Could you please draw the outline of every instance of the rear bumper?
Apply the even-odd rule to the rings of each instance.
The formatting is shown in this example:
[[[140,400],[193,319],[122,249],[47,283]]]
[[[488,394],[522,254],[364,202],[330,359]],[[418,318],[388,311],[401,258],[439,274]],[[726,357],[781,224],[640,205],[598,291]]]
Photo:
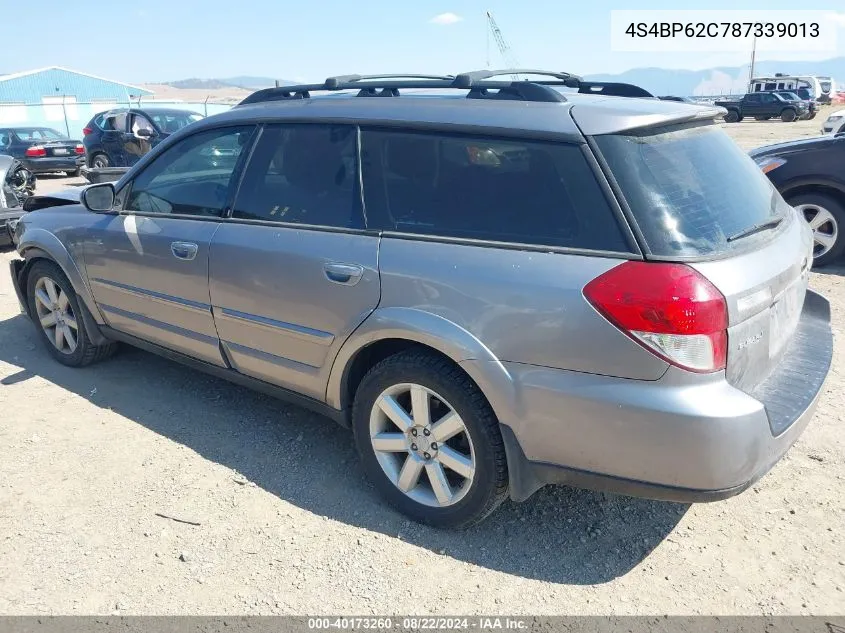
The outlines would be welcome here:
[[[681,502],[715,501],[735,495],[752,485],[778,462],[805,429],[814,412],[831,364],[833,348],[829,303],[821,295],[808,291],[798,329],[778,369],[749,395],[726,383],[723,373],[692,383],[688,374],[671,368],[658,382],[635,381],[506,363],[507,369],[518,386],[519,404],[512,420],[501,418],[511,480],[511,497],[520,502],[545,484],[562,484],[648,498]]]
[[[71,155],[66,157],[31,158],[19,159],[23,166],[34,174],[55,172],[60,171],[74,171],[84,166],[85,162],[84,156],[75,155]]]

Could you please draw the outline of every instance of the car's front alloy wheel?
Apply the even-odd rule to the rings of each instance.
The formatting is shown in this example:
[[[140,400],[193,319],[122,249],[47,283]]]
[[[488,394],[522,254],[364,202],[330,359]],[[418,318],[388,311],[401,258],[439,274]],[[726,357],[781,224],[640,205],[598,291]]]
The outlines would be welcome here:
[[[90,340],[84,324],[82,308],[71,283],[58,265],[51,261],[41,260],[35,262],[28,272],[26,290],[29,307],[28,312],[52,356],[61,363],[73,367],[82,367],[107,357],[116,349],[115,342],[97,346]]]
[[[73,354],[77,347],[79,332],[79,326],[76,316],[70,303],[68,294],[52,279],[47,276],[42,276],[35,282],[34,291],[36,314],[39,323],[48,341],[62,354]]]

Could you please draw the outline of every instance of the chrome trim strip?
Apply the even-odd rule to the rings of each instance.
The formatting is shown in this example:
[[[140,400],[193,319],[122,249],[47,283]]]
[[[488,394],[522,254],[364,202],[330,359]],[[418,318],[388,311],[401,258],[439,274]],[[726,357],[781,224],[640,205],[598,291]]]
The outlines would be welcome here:
[[[292,336],[306,341],[324,346],[332,345],[335,337],[331,333],[281,321],[276,320],[231,309],[213,306],[211,311],[216,319],[226,320],[236,323],[260,327],[269,331],[277,332],[281,331],[286,335]]]
[[[142,299],[149,300],[168,305],[173,305],[206,315],[210,313],[211,309],[210,305],[185,299],[178,297],[116,282],[93,277],[90,281],[92,285],[97,286],[111,290],[116,290]]]

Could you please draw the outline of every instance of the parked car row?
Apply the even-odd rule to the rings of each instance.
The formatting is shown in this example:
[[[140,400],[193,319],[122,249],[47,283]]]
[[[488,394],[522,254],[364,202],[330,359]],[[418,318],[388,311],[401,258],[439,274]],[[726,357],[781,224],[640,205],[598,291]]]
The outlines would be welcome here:
[[[85,163],[84,148],[81,141],[71,139],[52,128],[40,127],[0,127],[0,154],[11,156],[21,162],[23,166],[33,174],[63,172],[71,176],[77,176]]]
[[[85,158],[88,166],[97,169],[112,167],[130,167],[153,148],[172,134],[192,123],[202,119],[203,115],[193,112],[179,109],[150,107],[141,109],[133,108],[118,108],[96,114],[83,129],[83,142]]]
[[[806,99],[800,97],[793,91],[762,91],[745,94],[740,100],[716,100],[715,105],[727,109],[724,120],[729,123],[739,122],[748,117],[752,117],[756,120],[761,121],[779,117],[783,122],[788,122],[815,117],[818,110],[817,104],[809,97],[809,92]]]
[[[585,83],[573,75],[549,72],[545,82],[496,80],[508,72],[480,71],[436,78],[334,77],[321,84],[267,89],[254,94],[228,112],[191,123],[158,143],[115,183],[97,184],[24,215],[14,233],[19,255],[9,267],[22,306],[55,361],[77,368],[109,357],[120,341],[315,409],[351,429],[365,472],[386,500],[417,521],[461,528],[486,518],[507,497],[522,502],[547,483],[571,485],[682,502],[723,500],[748,488],[780,459],[808,425],[829,371],[833,352],[829,303],[808,287],[814,244],[813,229],[787,205],[754,161],[714,122],[720,108],[619,95],[644,93],[634,85]],[[793,159],[787,150],[771,159],[787,161],[765,174],[787,173]],[[430,88],[441,94],[420,96],[412,92]]]

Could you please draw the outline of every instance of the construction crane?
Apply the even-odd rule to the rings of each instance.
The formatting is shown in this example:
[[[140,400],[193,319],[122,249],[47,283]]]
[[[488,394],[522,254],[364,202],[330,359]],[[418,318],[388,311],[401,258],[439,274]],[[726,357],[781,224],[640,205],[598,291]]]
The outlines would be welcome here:
[[[487,11],[486,15],[490,33],[492,33],[493,37],[507,68],[519,68],[519,65],[497,24],[491,12]],[[488,68],[490,67],[489,46],[489,36],[488,39],[488,49],[487,62]],[[517,74],[511,75],[512,79],[517,80],[521,79]]]

